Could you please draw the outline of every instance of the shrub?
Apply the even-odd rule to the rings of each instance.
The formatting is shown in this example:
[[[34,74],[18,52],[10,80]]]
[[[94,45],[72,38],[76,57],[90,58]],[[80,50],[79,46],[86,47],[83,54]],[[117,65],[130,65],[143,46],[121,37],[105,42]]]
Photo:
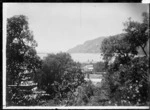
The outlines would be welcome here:
[[[84,82],[84,75],[81,70],[80,65],[80,64],[73,61],[71,57],[68,53],[60,53],[56,54],[50,54],[43,60],[41,72],[40,70],[37,74],[37,78],[34,79],[40,79],[38,80],[37,80],[39,87],[46,91],[47,93],[53,95],[54,97],[58,97],[61,101],[62,99],[67,97],[67,95],[66,93],[71,91],[74,92],[75,88],[76,88]]]
[[[93,65],[94,67],[94,71],[97,72],[104,72],[105,70],[105,63],[103,62],[98,62]]]
[[[40,99],[40,96],[35,94],[34,95],[32,94],[26,94],[26,91],[23,91],[18,88],[9,88],[8,91],[8,95],[7,99],[8,97],[7,102],[8,102],[7,105],[9,106],[13,106],[11,105],[16,106],[33,106],[37,105]]]
[[[146,105],[146,104],[148,100],[148,87],[149,83],[148,78],[149,74],[148,70],[149,66],[148,58],[144,57],[140,58],[135,58],[128,63],[129,64],[120,65],[117,71],[112,71],[113,69],[114,68],[110,68],[111,71],[109,71],[107,76],[106,78],[108,81],[110,86],[111,98],[111,99],[117,103],[117,105],[127,104],[128,105]]]

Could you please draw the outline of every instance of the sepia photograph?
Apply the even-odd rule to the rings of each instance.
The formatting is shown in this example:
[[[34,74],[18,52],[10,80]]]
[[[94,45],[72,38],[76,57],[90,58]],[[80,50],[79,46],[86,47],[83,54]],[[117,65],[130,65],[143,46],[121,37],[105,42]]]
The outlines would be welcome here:
[[[149,24],[149,3],[23,3],[3,3],[3,107],[6,108],[16,107],[31,108],[41,107],[58,108],[68,107],[73,108],[82,108],[91,109],[100,107],[103,108],[113,108],[117,107],[136,108],[142,108],[147,109],[150,104],[150,98],[149,94],[150,90],[149,54],[149,35],[150,31]]]

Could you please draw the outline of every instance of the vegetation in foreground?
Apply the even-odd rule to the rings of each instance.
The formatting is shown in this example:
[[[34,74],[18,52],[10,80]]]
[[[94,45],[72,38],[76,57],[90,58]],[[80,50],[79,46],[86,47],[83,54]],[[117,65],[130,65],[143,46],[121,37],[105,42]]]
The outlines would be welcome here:
[[[103,79],[101,83],[94,86],[91,81],[87,82],[84,79],[84,74],[81,70],[81,64],[74,62],[69,54],[65,53],[50,54],[42,60],[37,56],[35,48],[37,45],[36,41],[33,38],[33,34],[29,29],[28,24],[27,17],[21,15],[12,17],[7,20],[7,61],[7,99],[7,106],[34,106],[38,105],[43,106],[81,106],[100,106],[119,105],[123,106],[128,105],[128,106],[139,105],[144,105],[144,106],[149,104],[149,98],[148,93],[150,86],[149,61],[149,54],[145,50],[146,45],[149,39],[149,18],[147,13],[143,13],[143,22],[141,23],[136,22],[129,19],[125,24],[125,33],[117,36],[111,36],[108,38],[104,39],[101,45],[101,51],[103,52],[105,63],[97,63],[94,67],[96,71],[101,71],[105,70],[106,74],[103,75]],[[32,88],[24,89],[20,88],[20,84],[27,81],[33,81],[38,84],[37,88],[46,91],[46,95],[40,94],[34,94]],[[135,57],[138,53],[137,48],[141,48],[144,54],[144,57]],[[115,58],[114,62],[111,58]],[[9,86],[14,85],[16,86]]]

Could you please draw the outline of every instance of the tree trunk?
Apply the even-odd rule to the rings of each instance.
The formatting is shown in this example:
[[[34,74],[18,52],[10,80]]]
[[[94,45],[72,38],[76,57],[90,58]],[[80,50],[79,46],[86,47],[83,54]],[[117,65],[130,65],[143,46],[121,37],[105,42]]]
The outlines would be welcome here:
[[[144,48],[146,48],[141,46],[142,50],[147,58],[147,54]]]

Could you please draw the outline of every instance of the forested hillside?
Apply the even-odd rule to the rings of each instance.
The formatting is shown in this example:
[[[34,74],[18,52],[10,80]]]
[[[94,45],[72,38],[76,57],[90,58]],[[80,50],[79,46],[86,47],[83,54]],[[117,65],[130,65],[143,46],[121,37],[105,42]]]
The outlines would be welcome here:
[[[72,48],[67,51],[69,53],[101,53],[100,47],[102,42],[104,39],[105,38],[109,37],[110,36],[107,36],[103,37],[99,37],[95,39],[86,41],[85,42],[84,44],[78,45],[76,47]],[[144,54],[142,50],[140,49],[142,48],[138,48],[138,53],[139,55],[143,55]],[[146,49],[145,49],[148,54],[149,52],[149,40],[147,43]],[[113,36],[120,36],[120,37],[125,34],[118,34]]]
[[[98,38],[91,40],[85,41],[85,43],[80,45],[78,45],[75,47],[68,50],[68,53],[100,53],[100,47],[101,43],[105,37],[98,37]]]

